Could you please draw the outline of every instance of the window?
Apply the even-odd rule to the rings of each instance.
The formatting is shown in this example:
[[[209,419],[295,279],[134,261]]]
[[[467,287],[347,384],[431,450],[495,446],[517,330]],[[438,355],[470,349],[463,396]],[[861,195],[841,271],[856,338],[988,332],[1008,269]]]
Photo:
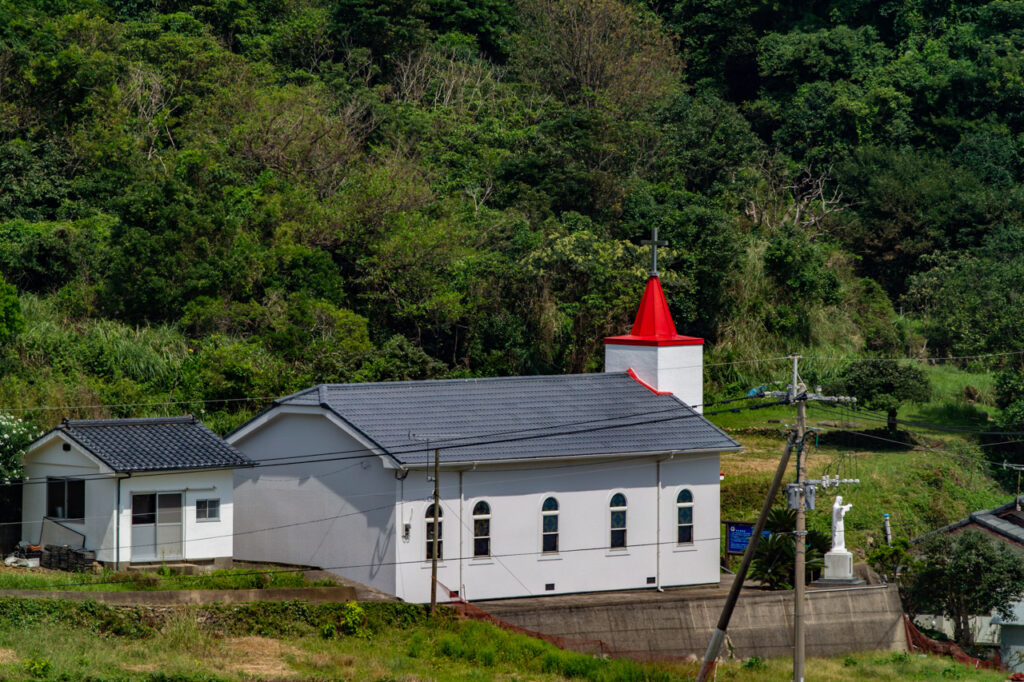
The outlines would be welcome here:
[[[612,498],[610,504],[610,548],[614,549],[626,547],[626,512],[627,504],[626,497],[621,493],[616,493]]]
[[[693,544],[693,497],[691,491],[684,489],[679,492],[677,499],[677,544]]]
[[[147,525],[156,523],[156,494],[132,494],[132,525]]]
[[[490,508],[487,502],[481,501],[474,506],[473,513],[474,545],[474,557],[486,557],[490,556]]]
[[[542,551],[546,553],[557,553],[559,533],[558,526],[558,518],[559,504],[555,497],[549,497],[544,500],[542,507]]]
[[[47,478],[47,517],[71,520],[84,520],[85,516],[85,481],[80,479]]]
[[[196,517],[197,521],[216,521],[220,519],[219,506],[219,499],[201,499],[196,501]]]
[[[434,517],[435,509],[433,503],[427,507],[425,515],[426,521],[426,560],[433,560],[434,530]],[[443,511],[438,507],[437,514],[438,518],[437,525],[437,560],[443,559],[443,523],[440,518],[443,518]]]

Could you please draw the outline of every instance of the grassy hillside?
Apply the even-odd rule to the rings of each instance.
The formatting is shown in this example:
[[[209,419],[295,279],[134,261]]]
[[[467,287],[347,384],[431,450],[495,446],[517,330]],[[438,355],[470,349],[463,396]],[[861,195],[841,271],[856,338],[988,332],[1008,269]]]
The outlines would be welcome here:
[[[92,625],[75,627],[70,621],[87,616],[88,609],[9,601],[0,603],[0,672],[8,680],[75,680],[158,682],[206,682],[343,679],[379,682],[529,680],[556,682],[564,680],[676,682],[693,678],[696,663],[645,664],[563,651],[543,642],[477,622],[458,622],[445,618],[433,621],[395,608],[387,627],[371,605],[365,605],[370,618],[360,630],[344,634],[339,625],[313,627],[315,607],[250,605],[246,608],[251,620],[222,629],[224,613],[210,613],[201,608],[147,613],[92,605]],[[997,673],[971,671],[942,658],[877,653],[807,660],[808,680],[934,679],[947,677],[985,681],[1004,679]],[[745,682],[781,679],[791,667],[786,660],[723,663],[717,678]]]
[[[908,404],[900,410],[901,431],[895,436],[885,431],[886,416],[869,410],[840,409],[811,404],[808,409],[807,477],[820,478],[825,474],[857,479],[861,482],[818,492],[817,510],[809,513],[809,526],[829,533],[831,521],[830,507],[836,493],[854,506],[845,517],[848,547],[864,552],[884,541],[882,515],[889,512],[894,536],[911,538],[967,516],[970,512],[997,506],[1013,499],[1015,481],[1000,468],[1002,454],[986,447],[985,432],[1001,413],[993,403],[993,379],[990,373],[967,371],[945,365],[926,368],[934,390],[930,402]],[[743,444],[744,452],[723,457],[722,518],[732,520],[754,520],[784,447],[786,426],[795,422],[795,407],[780,406],[767,409],[718,414],[709,417]],[[795,479],[795,462],[792,458],[787,481]]]

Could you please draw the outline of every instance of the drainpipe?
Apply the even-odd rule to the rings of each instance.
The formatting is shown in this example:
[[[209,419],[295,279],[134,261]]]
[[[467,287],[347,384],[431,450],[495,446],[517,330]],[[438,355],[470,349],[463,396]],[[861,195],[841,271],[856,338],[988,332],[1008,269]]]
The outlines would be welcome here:
[[[465,599],[465,588],[463,578],[463,568],[465,561],[465,556],[463,548],[463,540],[465,533],[463,526],[463,501],[464,497],[463,492],[463,471],[459,470],[459,475],[458,479],[459,483],[459,518],[456,527],[459,533],[459,594],[460,598]]]
[[[122,476],[116,477],[116,505],[115,528],[115,567],[117,571],[121,570],[120,553],[121,544],[120,539],[120,532],[122,520],[121,499],[121,486]]]
[[[657,459],[656,464],[656,540],[655,544],[656,550],[656,579],[657,591],[664,591],[661,585],[660,564],[661,530],[660,520],[661,502],[661,480],[660,467],[661,461]]]

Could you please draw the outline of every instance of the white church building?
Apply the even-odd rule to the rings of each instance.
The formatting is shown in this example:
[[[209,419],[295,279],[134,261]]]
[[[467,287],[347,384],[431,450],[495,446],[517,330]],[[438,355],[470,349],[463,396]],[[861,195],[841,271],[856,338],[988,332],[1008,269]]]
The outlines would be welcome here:
[[[720,542],[719,455],[740,446],[702,416],[702,339],[677,334],[657,274],[650,276],[631,334],[606,338],[605,374],[320,385],[284,398],[225,438],[258,466],[235,471],[235,559],[321,567],[413,602],[430,601],[434,525],[434,456],[438,456],[440,505],[437,532],[439,600],[454,592],[469,600],[718,583]]]

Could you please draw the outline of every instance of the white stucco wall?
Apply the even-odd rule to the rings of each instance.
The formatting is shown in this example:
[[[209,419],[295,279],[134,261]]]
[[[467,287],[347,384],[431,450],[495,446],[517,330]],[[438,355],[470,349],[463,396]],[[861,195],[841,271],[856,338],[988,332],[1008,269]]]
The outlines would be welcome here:
[[[439,581],[470,599],[477,599],[711,583],[719,581],[719,455],[717,454],[594,461],[560,461],[545,465],[523,465],[442,467],[441,484],[444,546]],[[292,408],[228,438],[233,444],[261,466],[235,472],[235,559],[323,567],[413,602],[430,600],[430,562],[426,560],[426,511],[433,495],[432,468],[412,469],[403,480],[378,457],[365,457],[365,446],[316,408]],[[473,506],[482,499],[491,507],[491,558],[473,558]],[[559,501],[559,553],[541,553],[541,504],[550,495]],[[676,544],[676,498],[685,486],[694,496],[694,544]],[[627,496],[627,549],[610,549],[610,498],[618,491]]]
[[[441,470],[444,549],[437,575],[440,582],[471,600],[536,595],[712,583],[719,581],[719,462],[716,454],[656,462],[653,458],[631,461],[607,461],[584,464],[563,461],[550,466],[512,467],[463,471]],[[426,560],[426,513],[433,485],[423,470],[413,470],[403,483],[399,508],[400,524],[410,523],[409,539],[399,538],[396,594],[411,602],[429,601],[430,562]],[[473,558],[473,506],[483,499],[491,508],[491,558]],[[694,545],[676,545],[676,495],[685,486],[694,494]],[[541,504],[550,495],[559,501],[559,553],[541,553]],[[610,549],[610,499],[618,491],[627,497],[627,549]]]
[[[316,409],[311,411],[284,412],[252,432],[233,435],[227,440],[260,465],[253,469],[237,470],[235,477],[235,499],[239,512],[236,522],[235,559],[322,567],[390,593],[395,593],[395,507],[397,483],[394,470],[384,468],[379,457],[365,457],[364,447]],[[280,458],[293,456],[298,460],[319,459],[323,461],[288,464]]]
[[[703,396],[703,345],[667,346],[645,346],[613,344],[605,344],[605,372],[624,372],[631,368],[641,380],[658,390],[670,392],[698,412],[702,412]]]
[[[135,560],[135,542],[132,537],[131,495],[137,493],[183,492],[183,553],[185,561],[206,560],[233,556],[234,529],[233,470],[223,469],[154,474],[145,472],[121,480],[121,508],[120,561],[153,560],[145,557]],[[220,519],[199,521],[196,517],[196,499],[220,499]],[[116,557],[112,533],[97,558],[103,561],[114,561]],[[117,495],[113,486],[111,500]]]
[[[70,451],[63,451],[62,446],[66,442],[57,436],[26,453],[24,461],[25,484],[23,488],[22,514],[22,539],[34,544],[39,543],[43,517],[46,512],[47,477],[97,477],[85,481],[85,519],[80,521],[63,521],[64,525],[86,534],[86,548],[103,547],[108,541],[107,532],[112,529],[115,504],[115,494],[113,490],[112,471],[88,456],[73,443]],[[109,541],[108,547],[113,547],[113,542]]]
[[[85,520],[60,522],[86,534],[85,547],[97,552],[97,560],[104,562],[132,562],[131,517],[131,493],[136,492],[183,492],[183,554],[185,560],[198,560],[232,556],[233,534],[233,472],[229,470],[203,470],[169,473],[141,472],[130,477],[121,477],[121,508],[120,556],[117,551],[115,512],[117,508],[117,482],[112,471],[88,456],[73,442],[63,440],[58,435],[26,454],[25,471],[27,483],[24,487],[22,539],[34,544],[39,542],[42,520],[46,510],[46,477],[96,476],[85,481]],[[220,521],[196,522],[195,499],[219,498],[220,502]],[[63,451],[62,444],[70,442],[71,450]]]

